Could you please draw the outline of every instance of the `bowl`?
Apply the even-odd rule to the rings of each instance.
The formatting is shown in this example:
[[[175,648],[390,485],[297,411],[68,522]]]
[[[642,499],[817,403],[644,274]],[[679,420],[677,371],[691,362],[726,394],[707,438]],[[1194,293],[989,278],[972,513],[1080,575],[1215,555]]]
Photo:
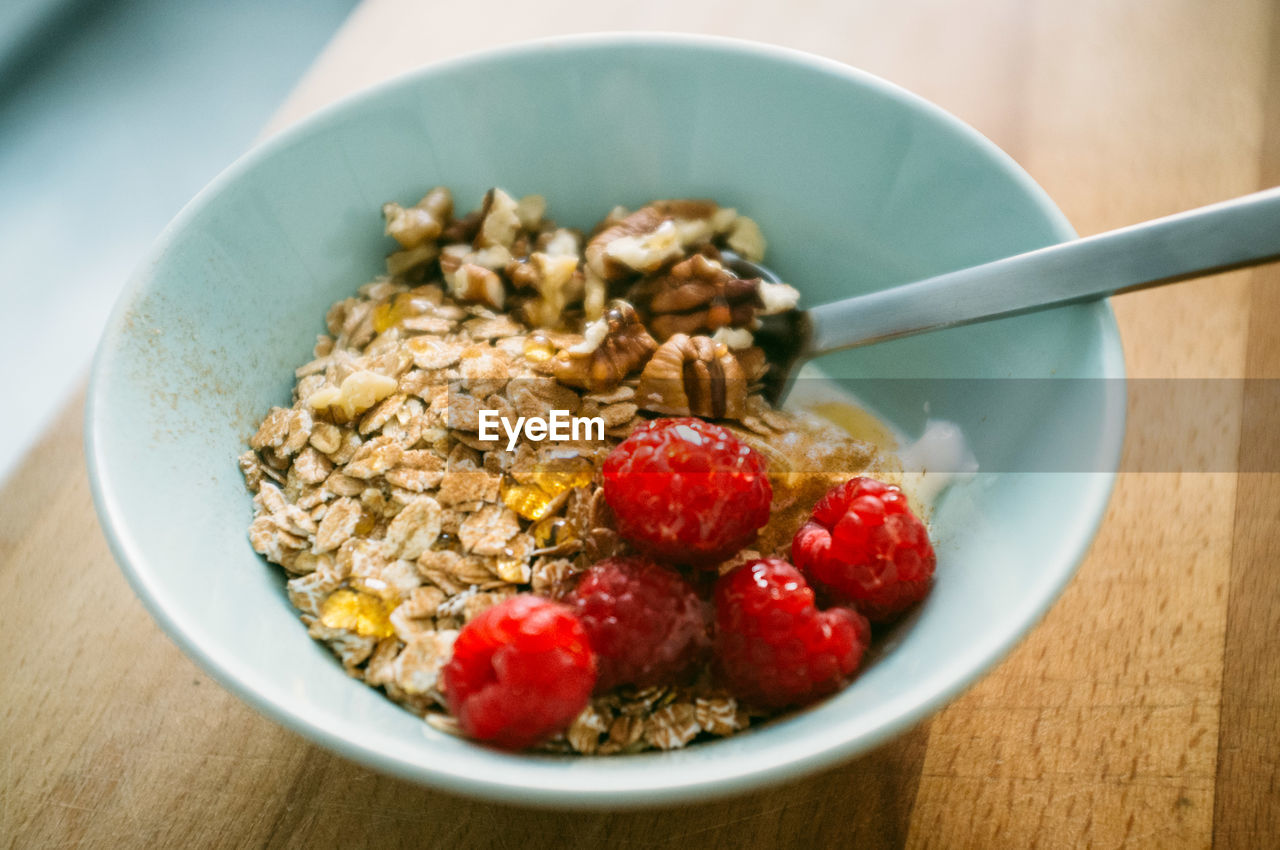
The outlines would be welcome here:
[[[1056,598],[1082,558],[1102,517],[1118,462],[1124,393],[1022,393],[1006,379],[1123,384],[1122,352],[1110,307],[1095,303],[905,339],[825,358],[826,372],[867,382],[864,398],[908,432],[919,429],[925,413],[960,424],[985,471],[945,496],[931,518],[940,556],[936,588],[847,689],[810,709],[740,735],[665,753],[591,759],[502,753],[436,731],[371,688],[346,676],[326,649],[309,638],[284,594],[282,572],[255,555],[245,535],[252,507],[235,463],[256,423],[273,404],[288,403],[295,367],[306,361],[327,307],[379,272],[388,246],[377,215],[384,200],[415,200],[431,185],[448,184],[461,204],[475,204],[490,185],[546,196],[559,222],[586,227],[614,206],[663,197],[713,197],[756,218],[771,243],[768,261],[813,304],[1072,238],[1069,224],[1035,183],[995,146],[948,114],[891,84],[833,61],[770,46],[713,38],[650,34],[573,37],[534,42],[431,65],[344,100],[252,150],[209,185],[168,226],[114,308],[93,367],[86,420],[88,466],[101,525],[128,580],[162,628],[212,676],[261,712],[327,748],[381,771],[457,793],[529,804],[611,808],[703,799],[776,783],[855,756],[908,729],[947,702],[1009,652]],[[1064,439],[1083,444],[1089,460],[1069,470],[1029,472],[1020,459],[1041,457]],[[996,404],[979,392],[938,392],[938,388],[977,385],[1006,388]]]

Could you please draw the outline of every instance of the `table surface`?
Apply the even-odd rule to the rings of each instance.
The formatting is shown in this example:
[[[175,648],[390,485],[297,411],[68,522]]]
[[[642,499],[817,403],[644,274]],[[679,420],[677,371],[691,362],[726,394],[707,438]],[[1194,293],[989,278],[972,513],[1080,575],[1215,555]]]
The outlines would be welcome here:
[[[456,799],[365,770],[312,745],[250,711],[191,664],[148,617],[117,571],[93,516],[79,438],[83,399],[72,401],[0,494],[0,753],[0,835],[21,846],[602,846],[898,846],[1276,846],[1280,830],[1280,588],[1272,563],[1280,559],[1280,473],[1128,472],[1121,475],[1100,534],[1078,575],[1044,621],[1001,666],[932,719],[869,756],[792,785],[710,804],[638,812],[585,814],[528,810]],[[1261,0],[1130,0],[926,2],[701,2],[658,0],[629,4],[558,0],[499,6],[368,0],[353,13],[267,130],[275,130],[343,94],[427,61],[558,31],[677,29],[766,40],[823,54],[878,73],[948,108],[1008,150],[1048,191],[1084,235],[1280,183],[1280,5]],[[1152,378],[1280,378],[1280,273],[1264,268],[1114,299],[1131,376]],[[1213,394],[1214,441],[1261,470],[1280,470],[1265,397],[1231,390]],[[1132,411],[1127,456],[1186,457],[1157,416]]]

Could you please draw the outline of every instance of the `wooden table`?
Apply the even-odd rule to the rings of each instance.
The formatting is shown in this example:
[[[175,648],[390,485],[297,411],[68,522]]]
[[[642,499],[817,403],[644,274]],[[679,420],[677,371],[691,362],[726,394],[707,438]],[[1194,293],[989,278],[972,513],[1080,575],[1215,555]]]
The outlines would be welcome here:
[[[112,561],[93,515],[81,454],[81,399],[72,401],[0,496],[0,759],[0,836],[19,846],[209,846],[690,847],[805,846],[1022,847],[1039,846],[1274,847],[1280,840],[1280,473],[1129,473],[1122,475],[1098,540],[1075,581],[1030,638],[992,674],[930,721],[868,757],[791,786],[707,805],[619,814],[563,814],[463,801],[373,773],[320,750],[253,713],[194,668],[143,612]],[[1261,0],[982,0],[978,2],[706,2],[653,0],[624,4],[563,0],[515,4],[429,4],[405,0],[366,0],[334,39],[271,125],[277,129],[333,99],[414,65],[497,44],[559,32],[614,29],[683,29],[772,41],[824,54],[870,70],[926,96],[973,124],[1026,166],[1084,235],[1280,183],[1280,6]],[[1280,273],[1269,268],[1116,299],[1130,374],[1143,378],[1280,378]],[[1280,470],[1273,416],[1255,396],[1220,394],[1218,415],[1233,451],[1252,455],[1254,469]],[[1125,451],[1173,454],[1149,416],[1136,418]]]

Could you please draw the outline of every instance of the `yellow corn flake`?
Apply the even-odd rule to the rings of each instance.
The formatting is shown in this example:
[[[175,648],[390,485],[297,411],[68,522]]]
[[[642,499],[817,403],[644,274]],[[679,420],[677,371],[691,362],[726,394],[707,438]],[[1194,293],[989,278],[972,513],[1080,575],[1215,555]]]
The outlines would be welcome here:
[[[382,638],[393,635],[394,631],[389,618],[393,607],[376,595],[344,588],[336,591],[326,598],[321,609],[321,622],[328,627],[348,630],[363,636]]]

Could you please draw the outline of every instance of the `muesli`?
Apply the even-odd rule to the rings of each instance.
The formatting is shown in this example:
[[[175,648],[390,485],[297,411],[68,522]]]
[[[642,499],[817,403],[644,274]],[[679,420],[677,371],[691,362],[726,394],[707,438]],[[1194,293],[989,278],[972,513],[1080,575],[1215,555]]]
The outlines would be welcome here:
[[[632,211],[617,207],[586,235],[551,221],[543,198],[490,190],[477,210],[455,216],[450,190],[438,186],[413,206],[384,205],[385,231],[395,244],[383,274],[331,308],[311,361],[297,368],[292,405],[271,409],[238,462],[255,504],[249,536],[255,550],[288,572],[288,595],[312,637],[327,644],[348,672],[443,730],[463,732],[501,746],[599,754],[678,748],[702,737],[723,736],[840,687],[852,676],[870,636],[866,618],[889,620],[926,593],[935,563],[923,526],[893,486],[894,458],[816,416],[772,408],[760,393],[768,363],[751,335],[760,315],[793,309],[798,295],[790,286],[736,277],[720,251],[763,260],[765,240],[753,220],[707,200],[663,200]]]

